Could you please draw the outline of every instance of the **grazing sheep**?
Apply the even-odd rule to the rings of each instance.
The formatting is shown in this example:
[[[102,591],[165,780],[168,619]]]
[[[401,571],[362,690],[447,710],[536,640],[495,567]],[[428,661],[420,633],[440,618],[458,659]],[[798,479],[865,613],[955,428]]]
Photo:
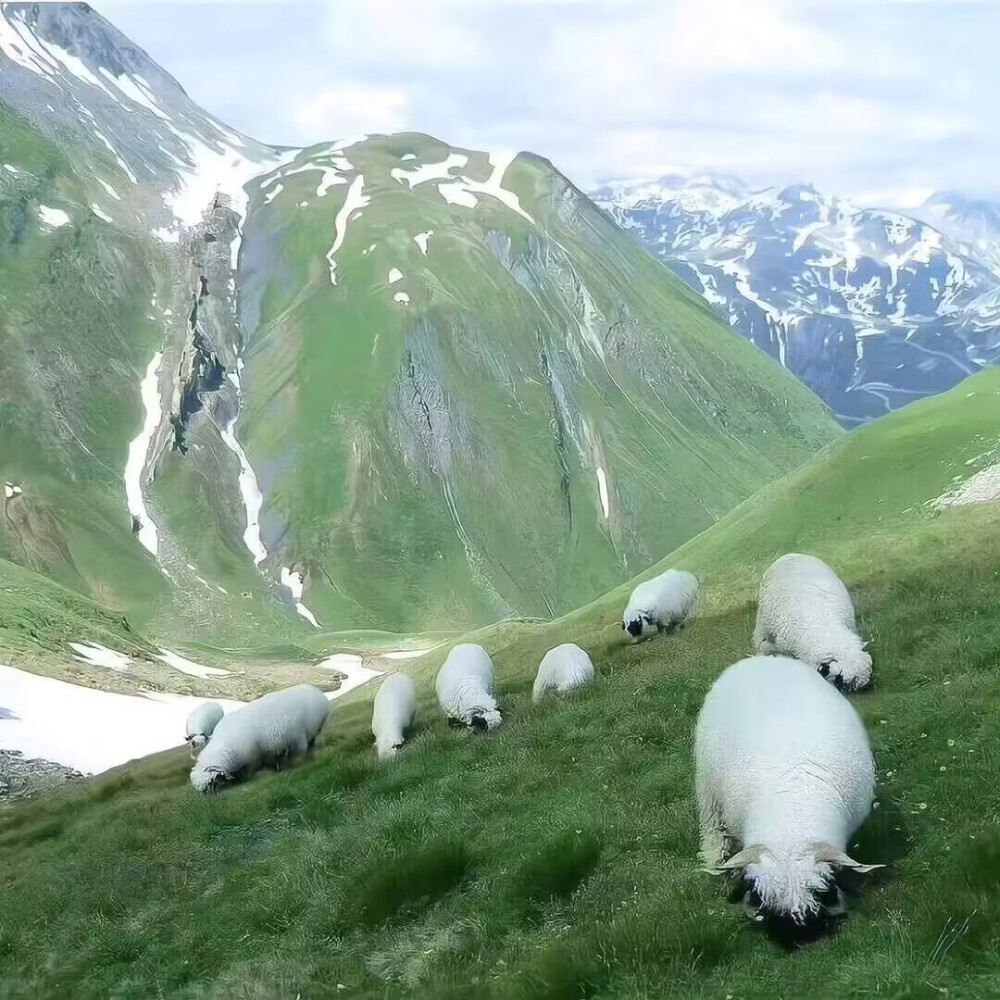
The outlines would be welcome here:
[[[493,695],[493,667],[491,658],[482,646],[475,644],[457,644],[449,653],[436,678],[436,691],[439,703],[446,715],[450,725],[461,725],[485,731],[495,729],[501,723],[501,716]]]
[[[405,741],[404,732],[412,723],[416,712],[417,694],[414,680],[404,673],[396,672],[387,677],[380,686],[374,700],[371,728],[375,739],[378,758],[394,757]]]
[[[845,853],[846,844],[871,811],[875,781],[875,768],[865,727],[850,702],[806,664],[788,657],[758,656],[739,661],[724,671],[708,692],[698,718],[695,736],[695,780],[700,819],[702,859],[710,871],[742,873],[747,908],[755,920],[767,920],[774,926],[800,930],[809,922],[815,925],[844,911],[843,896],[836,880],[845,868],[864,873],[883,866],[859,864]]]
[[[809,555],[791,553],[779,557],[765,572],[760,588],[757,618],[753,636],[753,652],[760,654],[788,654],[812,666],[839,688],[853,692],[871,683],[872,659],[857,632],[854,608],[848,591],[834,571],[820,559]]]
[[[638,585],[632,592],[622,618],[622,629],[627,631],[634,639],[653,632],[671,631],[676,627],[682,627],[692,612],[697,599],[699,586],[697,578],[687,571],[668,570],[662,574]]]
[[[552,688],[561,694],[594,681],[594,667],[588,654],[578,645],[571,643],[565,643],[550,649],[541,660],[533,687],[533,701],[537,702]]]
[[[190,776],[191,783],[198,791],[211,792],[244,779],[263,766],[279,767],[311,749],[330,712],[330,704],[323,692],[310,685],[302,684],[268,694],[224,716],[216,726],[211,739],[199,756]]]
[[[219,722],[223,718],[224,710],[217,702],[210,701],[203,703],[195,708],[188,717],[186,724],[186,739],[192,751],[193,756],[206,745]]]

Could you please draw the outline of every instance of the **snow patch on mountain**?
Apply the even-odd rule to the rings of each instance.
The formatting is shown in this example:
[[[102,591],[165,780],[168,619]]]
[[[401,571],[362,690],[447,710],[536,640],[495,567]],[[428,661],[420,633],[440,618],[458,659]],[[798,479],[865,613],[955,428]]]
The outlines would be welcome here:
[[[17,750],[29,757],[39,757],[91,773],[98,773],[131,760],[183,744],[187,716],[205,698],[148,692],[143,696],[118,694],[69,683],[0,664],[0,681],[4,694],[4,705],[17,717],[5,719],[0,730],[0,748]],[[80,739],[80,720],[86,720],[88,732],[99,734],[114,734],[114,739]],[[240,702],[217,698],[227,712],[241,706]]]
[[[160,654],[155,657],[173,669],[190,676],[194,676],[205,679],[215,676],[230,676],[231,672],[218,668],[210,667],[190,660],[168,649],[160,647]]]
[[[139,434],[130,442],[124,476],[128,510],[132,516],[139,542],[155,557],[158,551],[158,528],[148,513],[143,496],[142,483],[151,442],[161,422],[162,410],[158,379],[159,369],[163,359],[163,351],[157,351],[148,366],[139,387],[144,410],[143,424]]]
[[[523,209],[517,196],[502,186],[505,173],[517,156],[517,152],[501,151],[487,154],[492,173],[485,182],[476,181],[463,174],[454,174],[453,171],[466,168],[469,157],[465,154],[451,153],[441,162],[419,165],[411,170],[395,167],[389,172],[392,178],[412,189],[431,181],[438,181],[437,191],[447,203],[463,207],[474,208],[478,205],[478,195],[487,195],[494,198],[533,224],[535,220]]]
[[[126,670],[131,663],[131,659],[125,655],[97,643],[79,642],[69,642],[69,646],[74,652],[74,659],[92,666],[100,666],[120,672]]]
[[[243,536],[244,543],[251,554],[256,567],[267,558],[267,551],[262,542],[259,519],[263,503],[263,497],[254,471],[244,450],[235,436],[235,427],[238,416],[234,416],[221,432],[222,441],[237,457],[240,467],[238,482],[246,517],[246,525]]]
[[[331,284],[337,285],[336,272],[337,263],[335,259],[336,254],[343,244],[349,221],[359,217],[361,210],[370,204],[370,197],[364,194],[364,174],[358,174],[351,183],[346,194],[344,202],[335,219],[335,235],[333,244],[327,252],[326,257],[328,263]]]
[[[40,204],[38,210],[39,219],[42,224],[50,228],[59,228],[68,224],[70,220],[69,216],[65,211]]]
[[[120,196],[110,184],[98,176],[96,180],[112,198],[119,201],[121,200]]]
[[[312,612],[302,601],[304,590],[304,581],[302,575],[283,566],[280,572],[280,583],[289,590],[292,595],[297,613],[308,621],[316,628],[321,628]]]

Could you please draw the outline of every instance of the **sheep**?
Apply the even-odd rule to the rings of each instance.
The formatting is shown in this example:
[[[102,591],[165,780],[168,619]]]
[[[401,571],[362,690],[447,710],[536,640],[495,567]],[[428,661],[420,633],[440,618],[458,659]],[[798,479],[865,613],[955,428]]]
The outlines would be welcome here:
[[[330,712],[330,704],[323,692],[311,685],[301,684],[265,695],[224,716],[216,726],[211,739],[199,756],[190,776],[190,782],[200,792],[213,792],[248,777],[262,766],[279,767],[311,749]]]
[[[697,720],[695,736],[695,782],[701,834],[701,857],[710,873],[741,873],[745,905],[754,920],[767,921],[771,928],[799,933],[809,925],[819,930],[829,919],[844,912],[844,897],[837,882],[846,868],[862,874],[884,866],[861,864],[844,853],[849,839],[869,815],[874,795],[875,767],[864,725],[848,699],[803,662],[783,656],[756,656],[739,661],[723,672],[708,692]]]
[[[765,573],[761,582],[756,623],[753,635],[753,652],[759,654],[786,654],[807,663],[842,690],[855,691],[869,685],[872,673],[872,659],[868,651],[869,644],[861,640],[857,633],[854,608],[848,591],[834,571],[820,559],[810,555],[789,553],[774,561]]]
[[[206,745],[219,722],[223,718],[224,712],[222,707],[217,702],[212,701],[202,703],[195,708],[188,717],[186,724],[186,739],[194,757]]]
[[[687,571],[668,570],[662,574],[638,585],[632,592],[622,618],[622,629],[636,640],[644,634],[672,631],[676,627],[682,627],[694,608],[698,595],[699,586],[697,578]]]
[[[501,723],[501,715],[493,695],[493,667],[491,657],[481,645],[465,643],[454,646],[449,653],[436,678],[436,692],[439,703],[448,718],[449,725],[470,727],[483,731],[492,730]]]
[[[387,677],[380,686],[374,699],[371,728],[375,738],[377,754],[381,760],[395,755],[405,742],[404,732],[412,723],[416,712],[417,696],[415,683],[408,675],[398,672]]]
[[[539,666],[533,688],[533,701],[538,702],[550,689],[562,693],[593,682],[594,678],[594,667],[589,655],[578,645],[571,643],[564,643],[549,650],[543,657]]]

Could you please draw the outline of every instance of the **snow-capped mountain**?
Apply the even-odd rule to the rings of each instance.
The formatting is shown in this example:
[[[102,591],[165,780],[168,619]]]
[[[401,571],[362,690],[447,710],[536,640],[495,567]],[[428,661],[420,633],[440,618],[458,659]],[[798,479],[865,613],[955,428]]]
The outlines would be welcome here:
[[[970,373],[1000,358],[998,237],[1000,233],[1000,206],[942,194],[929,199],[917,218],[890,211],[857,208],[848,201],[824,195],[808,184],[752,192],[733,177],[671,175],[655,181],[618,181],[593,191],[595,201],[713,305],[720,317],[812,387],[848,426],[874,418],[920,397],[946,390]]]
[[[116,609],[106,620],[117,651],[135,652],[134,639],[116,627],[122,612],[158,633],[194,632],[231,645],[338,628],[454,629],[511,615],[557,613],[590,600],[685,540],[839,432],[818,399],[715,321],[700,302],[547,162],[531,154],[460,149],[424,135],[367,136],[294,149],[271,147],[237,133],[193,103],[179,84],[86,4],[3,4],[0,12],[0,476],[9,486],[0,523],[0,563],[11,560]]]

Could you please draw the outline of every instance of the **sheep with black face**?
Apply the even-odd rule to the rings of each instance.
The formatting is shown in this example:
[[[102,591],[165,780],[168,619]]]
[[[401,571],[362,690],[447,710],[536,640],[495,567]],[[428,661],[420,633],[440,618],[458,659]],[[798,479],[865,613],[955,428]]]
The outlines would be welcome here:
[[[467,727],[485,731],[495,729],[502,721],[496,700],[493,696],[493,665],[490,656],[481,645],[467,643],[454,646],[438,673],[436,680],[436,695],[450,725]]]
[[[790,552],[776,560],[765,573],[760,586],[757,618],[753,636],[753,652],[760,654],[783,654],[794,657],[810,665],[837,687],[849,691],[861,689],[871,683],[872,661],[867,644],[858,635],[853,604],[846,586],[828,565],[814,556]]]
[[[849,839],[871,812],[875,782],[875,767],[864,725],[849,701],[810,666],[785,656],[757,656],[740,661],[723,672],[707,694],[697,721],[695,737],[695,780],[701,832],[701,857],[710,872],[742,875],[746,904],[755,918],[801,926],[839,914],[845,907],[836,879],[844,870],[865,873],[882,866],[861,864],[845,853]]]
[[[265,695],[224,716],[216,726],[211,739],[199,756],[190,776],[191,783],[197,791],[213,792],[245,779],[264,766],[279,768],[310,751],[330,712],[330,704],[323,692],[311,685],[301,684]]]
[[[699,585],[697,578],[689,572],[671,569],[658,576],[639,584],[632,592],[622,618],[622,629],[636,640],[644,635],[657,634],[683,626],[692,613],[698,597]]]
[[[224,717],[224,710],[218,702],[210,701],[198,705],[190,714],[186,723],[186,740],[194,757],[207,744],[219,722]]]

